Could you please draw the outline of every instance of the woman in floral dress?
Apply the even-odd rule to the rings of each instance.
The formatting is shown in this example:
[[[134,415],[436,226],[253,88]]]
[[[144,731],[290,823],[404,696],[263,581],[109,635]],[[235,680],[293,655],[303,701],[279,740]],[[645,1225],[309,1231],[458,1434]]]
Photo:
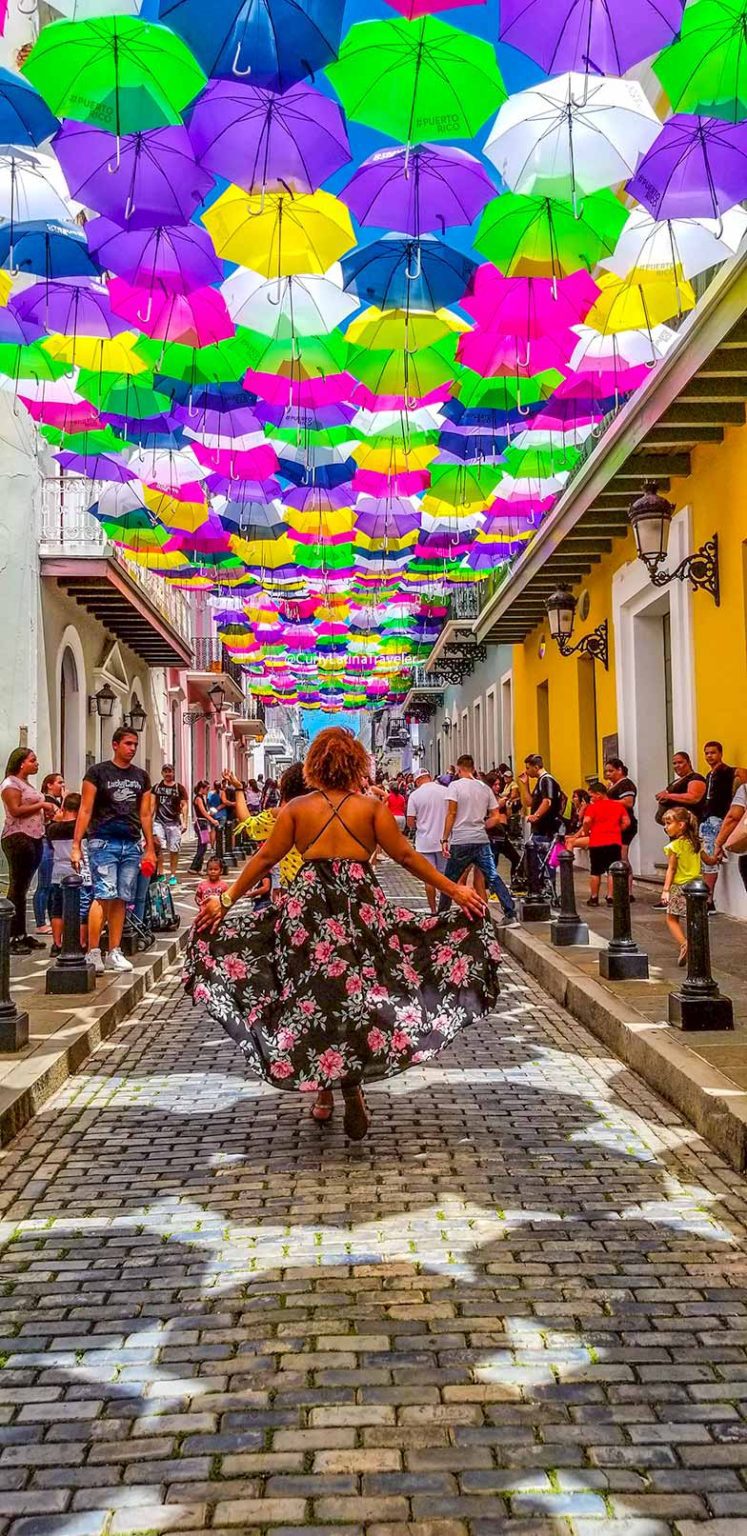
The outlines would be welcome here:
[[[347,731],[332,727],[318,734],[305,759],[304,776],[313,793],[290,801],[280,812],[270,835],[227,892],[201,906],[187,953],[186,986],[239,1044],[251,1071],[276,1087],[314,1093],[313,1118],[326,1122],[333,1112],[333,1087],[341,1088],[345,1104],[344,1129],[352,1140],[364,1137],[370,1120],[360,1085],[433,1058],[469,1022],[492,1007],[498,994],[499,947],[484,903],[474,890],[447,880],[403,837],[386,805],[359,792],[369,764],[364,747]],[[413,875],[449,895],[460,910],[438,917],[415,918],[409,910],[390,906],[369,865],[377,845]],[[262,915],[233,905],[295,846],[305,861],[289,889]]]

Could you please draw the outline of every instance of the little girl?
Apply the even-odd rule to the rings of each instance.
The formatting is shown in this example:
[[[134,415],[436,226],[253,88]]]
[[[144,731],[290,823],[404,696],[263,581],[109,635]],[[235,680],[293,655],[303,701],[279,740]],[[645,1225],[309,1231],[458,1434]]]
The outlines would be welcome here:
[[[686,915],[685,885],[701,876],[701,845],[697,821],[694,815],[686,809],[677,807],[666,812],[663,821],[669,840],[664,850],[668,857],[668,863],[662,895],[667,898],[667,927],[679,946],[678,965],[684,966],[687,959],[687,938],[680,919]]]
[[[227,882],[222,879],[222,860],[216,856],[211,856],[207,863],[207,877],[200,881],[195,891],[195,899],[198,905],[214,896],[218,896],[228,888]]]

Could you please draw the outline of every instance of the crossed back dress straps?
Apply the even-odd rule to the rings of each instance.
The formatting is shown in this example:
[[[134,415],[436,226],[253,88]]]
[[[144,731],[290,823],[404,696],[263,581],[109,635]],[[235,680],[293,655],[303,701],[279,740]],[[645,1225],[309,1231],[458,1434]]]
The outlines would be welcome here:
[[[300,850],[304,862],[314,862],[308,859],[309,850],[319,841],[336,818],[344,830],[364,851],[366,855],[366,860],[369,860],[373,851],[347,823],[340,813],[346,801],[354,796],[355,791],[349,791],[343,798],[338,806],[334,806],[324,791],[319,791],[330,808],[331,814],[320,830],[315,835],[305,849]]]

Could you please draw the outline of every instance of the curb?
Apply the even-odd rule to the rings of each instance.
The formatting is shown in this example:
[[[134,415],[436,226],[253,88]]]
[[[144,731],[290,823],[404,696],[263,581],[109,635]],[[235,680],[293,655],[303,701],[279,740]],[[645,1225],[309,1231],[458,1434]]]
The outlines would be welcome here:
[[[185,948],[190,929],[186,924],[154,955],[147,966],[137,970],[130,983],[105,1004],[95,1016],[74,1025],[62,1026],[58,1032],[49,1036],[44,1046],[25,1059],[19,1059],[16,1073],[12,1074],[0,1093],[0,1147],[6,1146],[29,1122],[44,1104],[85,1062],[98,1045],[110,1035]],[[13,1074],[21,1080],[17,1085],[12,1084]],[[34,1068],[36,1055],[41,1058]]]
[[[545,990],[564,1008],[691,1123],[738,1173],[747,1170],[747,1092],[691,1050],[665,1021],[655,1023],[607,991],[602,984],[587,977],[540,939],[519,928],[498,928],[502,945]]]

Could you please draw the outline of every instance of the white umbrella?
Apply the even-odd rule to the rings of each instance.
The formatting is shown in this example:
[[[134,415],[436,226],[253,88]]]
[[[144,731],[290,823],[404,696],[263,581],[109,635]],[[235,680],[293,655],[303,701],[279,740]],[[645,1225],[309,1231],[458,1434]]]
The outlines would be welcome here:
[[[143,487],[136,482],[131,481],[126,483],[108,482],[103,486],[98,499],[98,510],[100,518],[111,521],[118,521],[131,512],[148,510],[143,497]]]
[[[676,333],[663,323],[648,330],[638,330],[602,333],[589,326],[579,325],[572,328],[579,338],[568,365],[569,373],[599,373],[612,375],[621,370],[642,365],[651,366],[664,356],[676,339]]]
[[[14,147],[0,154],[0,223],[16,225],[26,222],[51,220],[69,223],[71,216],[70,206],[53,184],[55,173],[59,181],[59,168],[56,162],[48,158],[28,154]]]
[[[107,16],[139,16],[144,0],[48,0],[50,7],[61,16],[76,21],[95,19]]]
[[[211,471],[198,463],[189,451],[177,452],[155,448],[139,450],[131,456],[128,466],[139,479],[172,494],[178,493],[181,486],[204,479]]]
[[[614,185],[632,175],[642,155],[650,148],[662,128],[639,82],[569,73],[510,96],[499,112],[484,151],[513,192],[574,198]]]
[[[239,268],[223,284],[221,290],[231,317],[238,323],[276,340],[284,340],[307,335],[323,335],[331,332],[359,308],[359,299],[343,291],[342,286],[329,275],[296,275],[269,280],[253,271]]]
[[[683,277],[689,279],[735,255],[747,232],[747,211],[739,205],[729,210],[719,219],[681,218],[656,221],[647,210],[639,206],[632,210],[612,256],[602,261],[600,265],[624,278],[634,267],[655,271],[679,268]]]

